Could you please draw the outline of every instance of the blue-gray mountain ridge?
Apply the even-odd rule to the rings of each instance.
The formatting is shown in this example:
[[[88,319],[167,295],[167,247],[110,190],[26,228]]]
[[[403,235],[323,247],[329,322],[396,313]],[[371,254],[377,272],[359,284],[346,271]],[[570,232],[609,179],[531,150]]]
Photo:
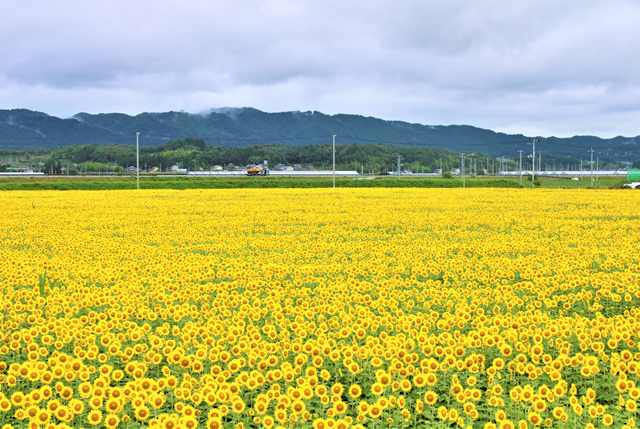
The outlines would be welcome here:
[[[325,144],[331,143],[333,134],[337,135],[337,143],[376,143],[449,149],[458,152],[479,152],[496,157],[517,158],[519,149],[529,154],[532,147],[526,143],[532,136],[500,133],[468,125],[426,125],[347,114],[327,115],[317,111],[268,113],[252,108],[222,108],[194,114],[184,112],[144,113],[133,116],[120,113],[95,114],[81,113],[65,119],[25,109],[0,110],[0,149],[19,150],[41,148],[51,149],[57,146],[77,144],[114,143],[136,145],[136,132],[140,132],[140,145],[155,146],[175,139],[187,137],[201,138],[213,145],[228,147],[275,143],[293,146]],[[598,158],[604,161],[631,162],[640,158],[640,136],[604,139],[594,136],[576,136],[569,138],[543,137],[535,136],[540,139],[535,150],[548,154],[569,156],[575,159],[590,159],[589,147],[593,147]]]

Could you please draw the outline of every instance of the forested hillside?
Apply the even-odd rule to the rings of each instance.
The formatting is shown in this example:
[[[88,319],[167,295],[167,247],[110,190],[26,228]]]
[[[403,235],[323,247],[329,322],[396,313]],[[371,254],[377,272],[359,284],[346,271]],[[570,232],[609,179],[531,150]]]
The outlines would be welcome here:
[[[327,145],[332,142],[332,135],[337,135],[336,140],[339,144],[365,143],[381,143],[398,146],[448,149],[454,152],[472,152],[514,159],[518,156],[518,150],[523,150],[525,155],[531,152],[527,136],[505,134],[466,125],[425,125],[346,114],[328,115],[318,112],[295,112],[267,113],[251,108],[217,109],[201,114],[191,114],[182,112],[144,113],[134,116],[119,113],[101,114],[78,113],[67,120],[24,109],[0,110],[0,149],[11,150],[35,149],[39,148],[52,149],[59,146],[101,144],[136,145],[136,131],[140,133],[140,146],[156,146],[181,138],[199,138],[211,145],[222,148],[253,146],[272,143],[287,146]],[[589,158],[588,148],[594,147],[595,155],[604,161],[634,161],[640,157],[640,137],[619,137],[608,139],[590,136],[578,136],[570,138],[540,138],[535,150],[546,156],[558,155],[571,157],[576,160]]]

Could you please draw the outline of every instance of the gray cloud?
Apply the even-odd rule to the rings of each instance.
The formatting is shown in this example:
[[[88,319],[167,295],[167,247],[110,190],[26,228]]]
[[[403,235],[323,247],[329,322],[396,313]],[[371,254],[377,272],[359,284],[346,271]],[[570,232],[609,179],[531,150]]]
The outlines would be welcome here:
[[[28,0],[0,3],[0,79],[0,108],[24,107],[67,118],[78,111],[99,112],[117,111],[134,114],[144,111],[184,110],[198,112],[221,106],[249,106],[268,111],[297,110],[319,110],[328,113],[350,113],[429,124],[469,124],[502,131],[541,135],[595,134],[603,136],[640,134],[638,104],[640,61],[634,53],[640,51],[640,4],[628,0],[535,1],[408,0],[394,3],[382,0],[317,2],[286,0],[157,2],[120,0],[87,2],[68,0],[56,3]]]

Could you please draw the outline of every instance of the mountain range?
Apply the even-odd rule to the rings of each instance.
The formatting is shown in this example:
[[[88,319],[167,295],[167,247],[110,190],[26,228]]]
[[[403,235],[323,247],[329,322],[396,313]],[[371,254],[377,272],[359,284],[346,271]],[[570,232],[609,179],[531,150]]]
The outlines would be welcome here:
[[[426,125],[347,114],[327,115],[317,111],[268,113],[249,107],[213,109],[197,114],[183,112],[143,113],[133,116],[120,113],[95,114],[81,113],[65,119],[26,109],[0,110],[0,150],[51,149],[58,146],[114,143],[135,145],[138,131],[140,145],[155,146],[176,139],[188,137],[201,138],[210,144],[226,147],[235,147],[268,143],[275,143],[292,146],[326,144],[332,142],[332,135],[336,135],[336,143],[378,143],[400,146],[416,146],[449,149],[456,152],[479,152],[495,157],[517,158],[519,149],[526,155],[533,150],[529,138],[537,137],[536,152],[549,155],[558,155],[587,160],[590,156],[589,150],[593,147],[595,156],[604,161],[631,162],[640,159],[640,136],[604,139],[594,136],[576,136],[568,138],[529,136],[501,133],[468,125]]]

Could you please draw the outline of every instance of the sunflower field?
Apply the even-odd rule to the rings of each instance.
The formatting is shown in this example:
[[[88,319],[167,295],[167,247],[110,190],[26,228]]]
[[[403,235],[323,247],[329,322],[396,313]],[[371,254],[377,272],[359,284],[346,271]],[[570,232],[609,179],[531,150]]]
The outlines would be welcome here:
[[[399,189],[59,191],[0,192],[0,428],[248,428],[311,428],[318,429],[377,428],[635,428],[640,391],[640,194],[628,191],[495,189]]]

